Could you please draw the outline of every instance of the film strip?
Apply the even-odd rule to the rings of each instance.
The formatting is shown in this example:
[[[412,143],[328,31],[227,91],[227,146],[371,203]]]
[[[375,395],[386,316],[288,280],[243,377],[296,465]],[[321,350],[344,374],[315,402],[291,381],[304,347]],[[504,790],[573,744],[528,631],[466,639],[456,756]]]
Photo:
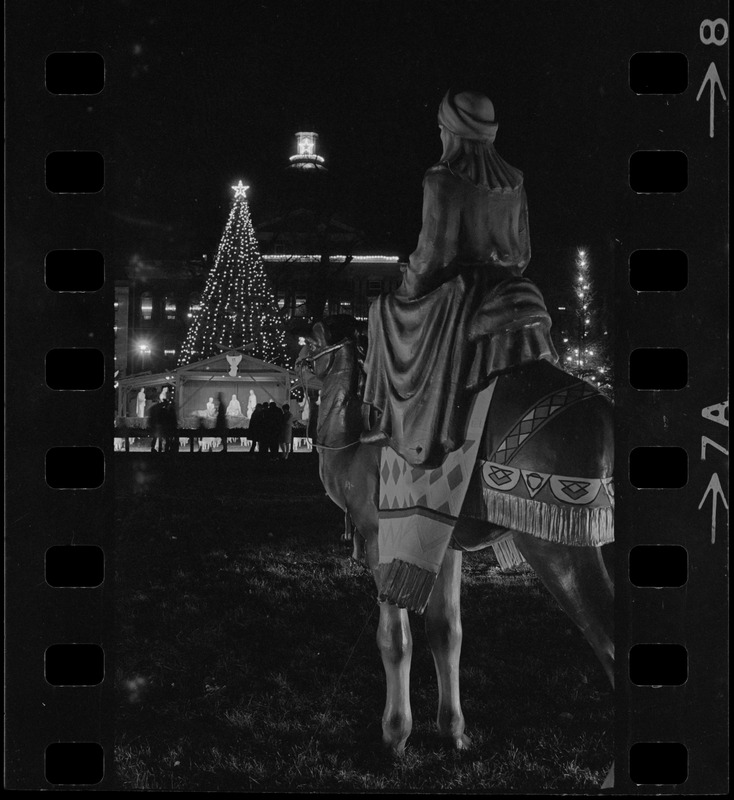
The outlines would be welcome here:
[[[625,84],[619,132],[629,144],[628,162],[609,165],[620,172],[615,268],[616,380],[616,772],[613,793],[724,793],[728,787],[727,650],[728,495],[727,250],[728,24],[726,3],[708,3],[624,5],[631,18],[614,70]],[[109,645],[114,629],[114,463],[111,419],[115,402],[114,287],[104,256],[110,233],[106,204],[120,166],[104,160],[115,83],[105,73],[105,60],[115,45],[98,42],[82,11],[72,17],[76,30],[55,13],[49,26],[40,25],[41,4],[8,9],[8,94],[7,427],[8,482],[6,555],[7,603],[6,786],[17,789],[114,788],[114,652]]]
[[[624,546],[617,554],[616,579],[618,676],[617,737],[619,790],[688,792],[726,786],[725,638],[726,498],[718,489],[726,467],[728,420],[727,384],[723,342],[726,336],[726,315],[717,295],[727,284],[727,262],[714,220],[726,205],[725,182],[716,178],[725,161],[725,117],[717,112],[723,101],[716,70],[727,70],[725,9],[699,6],[681,13],[679,42],[692,42],[684,52],[641,27],[630,64],[630,85],[636,95],[629,111],[635,116],[634,147],[630,147],[629,239],[621,245],[619,276],[627,269],[630,281],[619,280],[619,328],[629,332],[617,351],[617,376],[629,375],[629,385],[620,379],[616,399],[616,527]],[[708,118],[693,125],[685,118],[693,100],[707,104]],[[652,106],[661,112],[656,122],[643,113]]]
[[[9,86],[8,118],[15,118],[16,140],[8,146],[7,393],[9,416],[22,423],[7,427],[8,478],[7,513],[7,687],[7,708],[6,787],[44,789],[65,786],[110,787],[112,768],[112,651],[109,646],[112,617],[114,479],[106,406],[114,402],[113,282],[105,263],[105,203],[104,126],[89,109],[104,96],[105,68],[103,55],[72,45],[85,37],[79,30],[54,44],[37,27],[28,48],[22,47],[18,16],[9,21],[16,31],[7,53],[17,73]],[[29,148],[21,130],[36,140]],[[26,21],[37,26],[34,8]]]

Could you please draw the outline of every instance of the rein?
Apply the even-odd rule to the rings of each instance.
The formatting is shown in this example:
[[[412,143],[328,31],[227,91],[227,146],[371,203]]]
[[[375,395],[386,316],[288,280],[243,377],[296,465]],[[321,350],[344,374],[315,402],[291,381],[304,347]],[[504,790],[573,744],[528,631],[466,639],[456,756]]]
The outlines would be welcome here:
[[[303,358],[298,360],[298,365],[302,368],[304,364],[311,364],[322,357],[338,350],[350,343],[351,340],[345,337],[343,340],[335,344],[325,347],[318,351]]]
[[[333,447],[317,443],[312,440],[312,446],[319,449],[333,451],[338,451],[347,449],[361,443],[359,439],[351,443],[340,447]]]

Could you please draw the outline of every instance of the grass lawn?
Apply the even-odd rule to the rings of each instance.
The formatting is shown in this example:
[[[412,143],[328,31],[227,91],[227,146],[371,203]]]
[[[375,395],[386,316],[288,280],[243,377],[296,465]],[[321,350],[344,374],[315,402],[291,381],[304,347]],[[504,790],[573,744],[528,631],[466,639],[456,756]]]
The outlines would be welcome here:
[[[284,464],[258,464],[250,455],[213,453],[188,456],[116,455],[116,684],[119,700],[116,716],[116,764],[121,787],[134,790],[229,791],[589,791],[600,785],[612,759],[613,696],[593,652],[529,570],[500,574],[490,551],[464,557],[462,695],[472,749],[465,753],[443,751],[434,733],[437,692],[434,669],[420,618],[413,618],[412,697],[414,728],[405,757],[395,763],[380,750],[380,720],[384,703],[384,674],[374,639],[378,614],[373,581],[365,568],[348,560],[350,548],[339,541],[343,515],[322,492],[314,455],[296,455]]]

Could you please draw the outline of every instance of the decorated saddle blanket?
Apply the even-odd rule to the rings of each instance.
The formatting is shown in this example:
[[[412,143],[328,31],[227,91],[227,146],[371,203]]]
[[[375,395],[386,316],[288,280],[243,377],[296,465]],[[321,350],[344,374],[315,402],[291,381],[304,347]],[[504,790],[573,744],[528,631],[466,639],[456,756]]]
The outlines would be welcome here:
[[[511,535],[516,530],[565,545],[597,546],[613,540],[613,482],[610,474],[575,475],[533,468],[527,457],[527,446],[546,426],[556,424],[566,409],[600,395],[596,389],[555,369],[561,382],[534,402],[513,402],[513,416],[507,417],[503,408],[493,408],[506,392],[496,391],[499,377],[474,398],[463,446],[449,454],[439,469],[415,468],[388,446],[381,450],[379,512],[380,599],[423,613],[448,546],[470,551],[491,545],[502,564],[502,556],[512,544]],[[460,515],[492,524],[455,526]],[[486,419],[496,420],[500,432],[491,433]]]
[[[565,449],[572,453],[585,450],[594,452],[593,431],[583,429],[584,418],[578,412],[586,401],[604,402],[596,388],[558,371],[559,384],[527,406],[525,412],[518,418],[515,410],[508,419],[503,404],[502,389],[495,394],[496,401],[491,410],[493,431],[487,430],[461,513],[515,531],[521,531],[555,543],[577,546],[598,546],[614,541],[614,489],[610,462],[607,469],[603,469],[603,459],[595,459],[592,466],[581,456],[582,467],[573,469],[574,458],[562,458],[556,467],[543,467],[536,455],[528,453],[529,447],[541,443],[550,449]],[[477,549],[477,543],[465,536],[457,542],[462,549]],[[555,438],[549,440],[548,431],[553,432]],[[577,413],[568,413],[573,407],[577,407]]]
[[[486,388],[475,396],[470,414],[463,446],[448,455],[441,466],[435,469],[413,467],[391,447],[383,447],[381,453],[379,509],[379,559],[380,599],[423,613],[426,606],[463,504],[471,475],[475,465],[496,380]]]

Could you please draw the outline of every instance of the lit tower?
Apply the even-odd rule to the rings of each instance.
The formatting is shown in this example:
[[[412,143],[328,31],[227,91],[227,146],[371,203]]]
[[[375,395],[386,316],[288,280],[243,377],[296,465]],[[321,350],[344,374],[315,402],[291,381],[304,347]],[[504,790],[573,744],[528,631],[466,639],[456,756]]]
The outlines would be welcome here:
[[[297,150],[296,154],[290,157],[290,168],[301,170],[315,170],[328,171],[324,165],[324,158],[316,153],[319,135],[314,132],[301,131],[296,133],[296,142]]]

